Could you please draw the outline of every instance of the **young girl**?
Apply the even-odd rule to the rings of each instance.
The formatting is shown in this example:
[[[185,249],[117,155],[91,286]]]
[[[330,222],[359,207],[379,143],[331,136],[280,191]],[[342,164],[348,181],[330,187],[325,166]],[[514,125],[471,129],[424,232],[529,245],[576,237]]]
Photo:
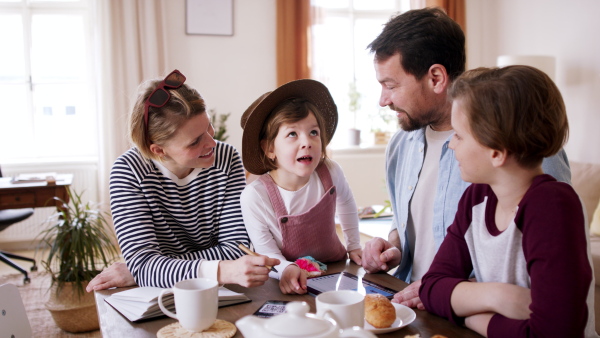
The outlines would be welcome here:
[[[564,104],[559,90],[546,74],[532,67],[512,66],[499,69],[477,69],[466,73],[456,80],[449,93],[452,100],[452,124],[455,134],[450,144],[458,161],[463,180],[474,183],[462,195],[456,216],[429,270],[422,279],[420,297],[427,310],[490,337],[595,337],[594,322],[594,285],[586,223],[582,203],[571,186],[543,173],[541,166],[542,160],[560,150],[568,136],[568,122]],[[472,270],[477,282],[468,281]]]
[[[241,124],[243,129],[242,158],[246,170],[261,177],[247,186],[242,193],[241,199],[242,213],[247,230],[256,252],[274,258],[278,258],[282,263],[276,267],[280,281],[280,288],[283,293],[306,293],[306,274],[293,262],[304,256],[311,256],[319,262],[330,262],[345,259],[347,251],[353,261],[360,265],[362,252],[359,240],[357,207],[340,166],[326,157],[325,149],[333,136],[337,125],[337,108],[327,88],[318,81],[305,79],[291,82],[261,96],[243,114]],[[336,234],[334,217],[337,211],[347,245],[343,246]]]
[[[266,265],[278,264],[278,260],[260,256],[245,256],[237,244],[249,244],[239,205],[240,194],[245,185],[244,170],[238,153],[232,146],[213,140],[214,132],[203,99],[197,91],[185,84],[186,77],[175,69],[165,78],[145,82],[140,87],[140,92],[129,121],[130,138],[135,146],[119,157],[114,163],[110,177],[111,211],[119,244],[126,262],[126,268],[121,264],[112,265],[88,284],[88,291],[133,285],[169,288],[180,280],[202,277],[210,278],[223,283],[235,283],[247,287],[262,285],[269,277]]]

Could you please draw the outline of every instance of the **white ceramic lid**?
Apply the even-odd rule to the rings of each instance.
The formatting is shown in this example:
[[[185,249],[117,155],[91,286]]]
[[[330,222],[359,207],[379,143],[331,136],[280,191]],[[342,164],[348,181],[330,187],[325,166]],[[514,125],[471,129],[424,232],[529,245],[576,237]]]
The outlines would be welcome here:
[[[333,324],[325,320],[309,317],[306,315],[311,307],[305,302],[289,302],[286,307],[286,313],[272,317],[266,321],[265,328],[268,332],[278,336],[290,337],[303,336],[313,336],[325,334],[334,328]]]

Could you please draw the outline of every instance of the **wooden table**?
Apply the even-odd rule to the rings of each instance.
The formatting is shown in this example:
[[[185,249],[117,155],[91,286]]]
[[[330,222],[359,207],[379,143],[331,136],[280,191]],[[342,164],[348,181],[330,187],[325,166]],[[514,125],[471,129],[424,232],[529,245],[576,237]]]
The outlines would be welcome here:
[[[145,337],[155,337],[158,330],[167,325],[176,321],[168,317],[137,323],[130,322],[103,300],[113,293],[125,290],[127,288],[119,288],[110,290],[95,291],[95,295],[102,334],[103,337],[126,337],[130,338]],[[242,317],[253,313],[267,300],[305,301],[310,305],[312,314],[316,312],[315,297],[308,295],[285,295],[280,292],[277,280],[271,278],[264,286],[253,288],[246,288],[236,285],[225,285],[232,290],[245,293],[253,302],[220,308],[217,317],[235,324],[236,321]],[[415,321],[402,329],[378,336],[385,337],[402,337],[419,333],[422,338],[426,338],[438,334],[448,337],[482,337],[473,331],[456,325],[442,318],[421,310],[415,310],[417,317]],[[387,274],[368,274],[360,267],[349,261],[328,264],[328,272],[347,271],[395,290],[402,290],[407,284]],[[239,330],[234,337],[243,337]]]
[[[57,175],[55,185],[49,185],[45,182],[11,183],[12,177],[0,177],[0,210],[5,209],[30,208],[55,206],[61,210],[62,204],[52,198],[57,197],[68,203],[69,198],[67,191],[72,182],[73,176],[72,174]]]

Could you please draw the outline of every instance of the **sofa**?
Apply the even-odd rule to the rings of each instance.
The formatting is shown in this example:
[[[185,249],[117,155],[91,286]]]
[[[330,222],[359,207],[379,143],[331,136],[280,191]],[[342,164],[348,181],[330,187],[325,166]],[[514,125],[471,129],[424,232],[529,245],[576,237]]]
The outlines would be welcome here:
[[[570,166],[571,166],[572,182],[573,187],[582,200],[587,213],[587,218],[590,229],[590,240],[595,282],[595,319],[596,331],[600,333],[600,164],[584,163],[571,161]]]

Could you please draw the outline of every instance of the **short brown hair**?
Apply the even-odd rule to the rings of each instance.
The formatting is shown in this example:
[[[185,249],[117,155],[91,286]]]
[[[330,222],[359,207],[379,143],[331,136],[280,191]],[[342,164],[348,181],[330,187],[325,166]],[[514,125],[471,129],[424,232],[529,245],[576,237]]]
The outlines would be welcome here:
[[[148,128],[145,127],[144,120],[144,108],[146,99],[159,84],[164,79],[155,79],[142,83],[139,87],[139,94],[129,119],[129,134],[132,142],[146,159],[160,159],[150,149],[150,144],[164,145],[169,139],[173,137],[177,129],[187,120],[206,111],[205,102],[199,93],[194,89],[185,84],[176,89],[167,89],[171,96],[169,100],[165,106],[158,108],[149,106]]]
[[[419,81],[427,72],[433,64],[440,64],[444,66],[451,80],[455,79],[464,72],[466,62],[465,39],[464,32],[458,23],[453,20],[441,9],[436,7],[411,10],[391,18],[385,25],[378,37],[366,47],[375,54],[376,61],[385,61],[397,53],[401,55],[401,65],[405,72],[412,75]]]
[[[294,123],[300,121],[309,116],[310,111],[316,118],[320,131],[322,157],[320,160],[326,159],[326,150],[328,137],[327,133],[327,129],[323,118],[317,107],[308,100],[299,98],[292,98],[284,101],[277,106],[266,119],[260,133],[260,140],[265,142],[266,149],[268,149],[273,145],[274,141],[278,134],[280,126],[285,123]],[[261,160],[268,171],[277,169],[274,163],[266,157],[265,147],[263,150]]]
[[[519,164],[525,167],[533,167],[540,164],[544,158],[556,154],[568,139],[568,121],[565,106],[560,91],[548,75],[534,67],[518,65],[501,68],[478,68],[466,72],[455,81],[449,91],[450,100],[461,99],[465,110],[471,131],[478,142],[491,149],[504,150],[515,157]]]

